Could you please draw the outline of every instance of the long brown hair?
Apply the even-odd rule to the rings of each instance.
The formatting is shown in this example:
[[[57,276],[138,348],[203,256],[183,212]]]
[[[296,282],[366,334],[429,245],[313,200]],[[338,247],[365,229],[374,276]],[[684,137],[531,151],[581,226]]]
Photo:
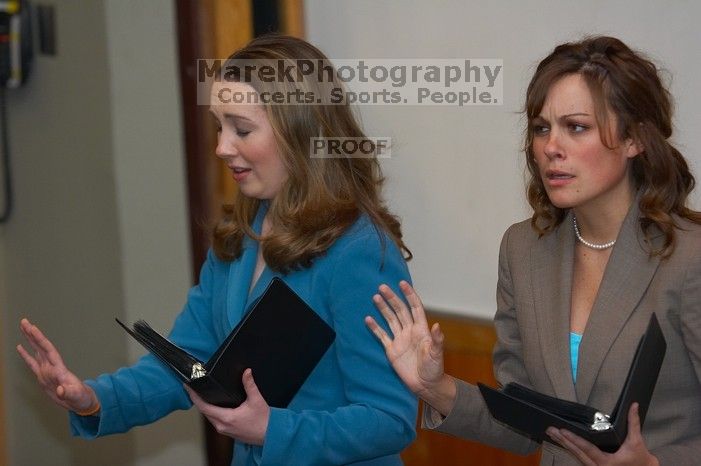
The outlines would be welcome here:
[[[527,198],[534,211],[531,221],[534,228],[542,235],[552,230],[562,222],[568,211],[556,207],[549,200],[534,159],[532,121],[539,116],[549,90],[555,82],[568,75],[579,74],[586,82],[594,100],[597,125],[602,129],[610,127],[607,119],[608,111],[615,115],[618,131],[617,140],[631,139],[644,149],[632,160],[632,174],[635,186],[641,193],[639,202],[641,227],[648,239],[653,225],[665,235],[665,241],[661,248],[652,250],[651,254],[668,256],[674,249],[676,223],[673,214],[701,224],[701,214],[687,207],[687,199],[696,182],[682,154],[671,144],[673,107],[671,97],[659,77],[655,64],[639,53],[632,50],[621,41],[613,37],[595,36],[576,42],[562,44],[556,47],[553,52],[540,62],[528,87],[524,112],[528,120],[524,147],[529,175]],[[600,131],[602,143],[612,149],[615,141],[607,140],[609,131]]]
[[[313,259],[321,255],[363,214],[368,215],[383,240],[380,230],[386,232],[409,260],[412,254],[404,243],[399,220],[389,212],[381,197],[381,189],[384,181],[377,158],[344,151],[333,157],[312,157],[311,138],[361,138],[369,142],[359,125],[349,104],[344,101],[332,104],[300,103],[296,97],[293,105],[263,104],[289,177],[270,204],[268,214],[271,224],[271,232],[259,238],[252,229],[251,225],[261,201],[237,193],[233,203],[223,206],[223,216],[213,229],[213,251],[222,260],[234,260],[241,255],[244,235],[260,240],[264,259],[271,269],[283,272],[311,266]],[[332,88],[343,88],[334,68],[323,53],[308,42],[292,37],[274,34],[258,37],[229,57],[218,75],[232,81],[241,81],[251,85],[259,94],[268,96],[281,92],[288,98],[293,95],[327,98]],[[322,76],[299,79],[250,79],[240,75],[241,66],[230,66],[247,62],[276,67],[280,62],[284,63],[288,76],[299,77],[300,66],[312,64],[326,70]]]

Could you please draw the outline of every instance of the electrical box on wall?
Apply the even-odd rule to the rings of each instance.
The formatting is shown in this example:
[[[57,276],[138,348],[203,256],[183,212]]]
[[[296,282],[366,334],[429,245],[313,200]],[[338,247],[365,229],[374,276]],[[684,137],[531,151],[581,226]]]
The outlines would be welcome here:
[[[25,83],[29,76],[33,54],[32,34],[31,7],[27,1],[13,0],[0,1],[0,85],[11,88],[18,87]]]
[[[6,223],[11,215],[13,204],[13,194],[10,162],[7,108],[5,89],[20,87],[26,82],[30,74],[33,55],[32,24],[31,6],[27,0],[0,0],[0,143],[1,147],[0,162],[2,169],[2,210],[0,210],[0,223]]]

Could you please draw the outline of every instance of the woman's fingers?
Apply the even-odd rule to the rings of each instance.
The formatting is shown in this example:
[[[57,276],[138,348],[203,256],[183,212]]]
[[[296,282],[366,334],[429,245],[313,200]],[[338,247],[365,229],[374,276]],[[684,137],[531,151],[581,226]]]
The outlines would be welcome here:
[[[188,385],[184,384],[183,386],[190,398],[194,405],[204,414],[203,409],[206,410],[207,403],[192,389]]]
[[[39,364],[46,360],[46,356],[40,346],[37,342],[35,337],[33,334],[33,325],[26,319],[22,319],[20,323],[20,328],[25,337],[25,338],[35,352],[35,358]]]
[[[583,466],[595,466],[596,464],[594,460],[588,455],[592,453],[586,444],[586,441],[564,429],[558,429],[550,427],[545,431],[549,436],[563,447],[571,452],[580,462]]]
[[[35,342],[39,347],[50,364],[57,366],[63,366],[63,361],[58,351],[48,338],[43,333],[39,328],[33,325],[31,331],[33,337]]]
[[[253,377],[252,373],[252,369],[248,368],[244,372],[242,378],[242,382],[247,396],[247,400],[254,403],[262,401],[265,402],[265,401],[256,384]]]
[[[412,319],[415,323],[428,327],[424,308],[421,299],[410,284],[406,281],[402,280],[399,285],[410,306]]]
[[[631,405],[629,410],[628,417],[628,438],[632,441],[642,441],[641,427],[639,413],[639,404],[636,402]]]
[[[21,344],[18,344],[16,348],[18,352],[27,365],[31,370],[38,378],[40,371],[39,366],[37,362],[24,348]]]
[[[392,340],[382,328],[377,323],[374,318],[370,316],[365,316],[365,322],[368,327],[372,332],[378,339],[386,350],[391,346]]]
[[[209,403],[203,399],[191,388],[185,384],[183,386],[188,393],[193,403],[202,414],[207,417],[214,426],[218,429],[220,424],[227,419],[228,415],[239,408],[224,408]]]
[[[444,335],[441,330],[439,324],[440,323],[435,322],[431,329],[431,334],[432,344],[430,347],[430,355],[432,359],[437,360],[442,360],[443,354],[443,349]]]
[[[55,366],[63,366],[63,362],[61,357],[57,350],[51,342],[36,325],[32,324],[27,318],[21,320],[20,327],[27,340],[34,350],[37,363],[41,365],[45,362]]]
[[[387,322],[394,334],[406,327],[411,327],[414,323],[427,327],[427,322],[423,305],[420,298],[411,285],[406,281],[402,280],[399,284],[399,286],[410,307],[408,308],[406,304],[390,287],[385,284],[380,285],[379,290],[379,294],[373,296],[373,300],[376,306]]]
[[[187,384],[183,384],[184,391],[185,390],[188,394],[188,395],[193,403],[194,403],[199,400],[199,397],[194,390],[191,389]]]
[[[396,295],[388,285],[384,284],[379,287],[379,290],[382,296],[389,304],[403,327],[409,327],[414,323],[411,315],[408,310],[406,305],[403,300]]]
[[[377,294],[373,296],[373,302],[383,317],[386,321],[391,330],[394,335],[398,334],[402,329],[402,325],[397,318],[396,314],[388,305],[383,296]]]
[[[20,343],[16,348],[18,353],[37,378],[38,383],[52,400],[63,407],[77,412],[84,411],[97,404],[97,397],[93,390],[82,382],[71,372],[66,368],[60,355],[52,343],[40,330],[27,319],[22,319],[20,323],[20,329],[35,352],[34,356]]]

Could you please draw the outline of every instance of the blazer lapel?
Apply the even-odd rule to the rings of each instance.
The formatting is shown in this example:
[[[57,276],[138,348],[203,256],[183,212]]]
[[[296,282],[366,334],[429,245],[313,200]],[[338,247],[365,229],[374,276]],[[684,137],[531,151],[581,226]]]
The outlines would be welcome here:
[[[571,374],[571,365],[569,353],[569,339],[572,272],[573,268],[574,234],[571,228],[573,214],[569,213],[556,231],[537,240],[531,252],[532,276],[532,286],[539,339],[544,366],[549,376],[556,397],[573,401],[577,399]]]
[[[623,223],[603,276],[579,349],[578,370],[576,389],[577,399],[584,404],[588,401],[595,381],[601,366],[609,350],[642,297],[656,271],[660,261],[659,256],[650,257],[639,222],[638,198],[637,197]],[[661,235],[651,238],[654,242]]]
[[[282,275],[273,271],[268,267],[266,265],[261,274],[247,298],[245,305],[244,314],[248,311],[252,304],[258,301],[258,300],[262,294],[266,289],[274,277]]]
[[[253,291],[249,292],[254,271],[256,265],[259,243],[246,235],[243,240],[243,245],[241,259],[230,262],[227,284],[228,288],[227,293],[227,316],[230,327],[233,328],[241,319],[255,290],[261,282],[269,268],[265,268]],[[261,203],[252,226],[253,230],[256,234],[260,234],[262,226],[263,219],[267,210],[267,204]]]

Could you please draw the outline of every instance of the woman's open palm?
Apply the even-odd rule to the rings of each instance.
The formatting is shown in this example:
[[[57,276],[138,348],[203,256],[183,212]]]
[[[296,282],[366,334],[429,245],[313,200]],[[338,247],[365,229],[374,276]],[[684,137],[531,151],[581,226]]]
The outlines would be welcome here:
[[[34,355],[30,354],[21,344],[17,346],[17,350],[27,365],[32,371],[36,377],[38,382],[49,397],[57,404],[67,409],[77,412],[87,411],[98,404],[95,392],[66,367],[61,356],[49,339],[45,337],[41,330],[26,319],[22,319],[20,323],[21,330],[34,351]]]
[[[383,345],[388,359],[399,376],[410,389],[418,395],[430,390],[440,381],[444,373],[443,356],[443,343],[444,337],[437,323],[429,330],[424,308],[418,295],[407,282],[402,281],[399,286],[411,308],[401,299],[386,285],[381,285],[379,289],[380,293],[373,297],[374,303],[388,324],[393,336],[389,336],[371,316],[365,317],[366,324]]]

